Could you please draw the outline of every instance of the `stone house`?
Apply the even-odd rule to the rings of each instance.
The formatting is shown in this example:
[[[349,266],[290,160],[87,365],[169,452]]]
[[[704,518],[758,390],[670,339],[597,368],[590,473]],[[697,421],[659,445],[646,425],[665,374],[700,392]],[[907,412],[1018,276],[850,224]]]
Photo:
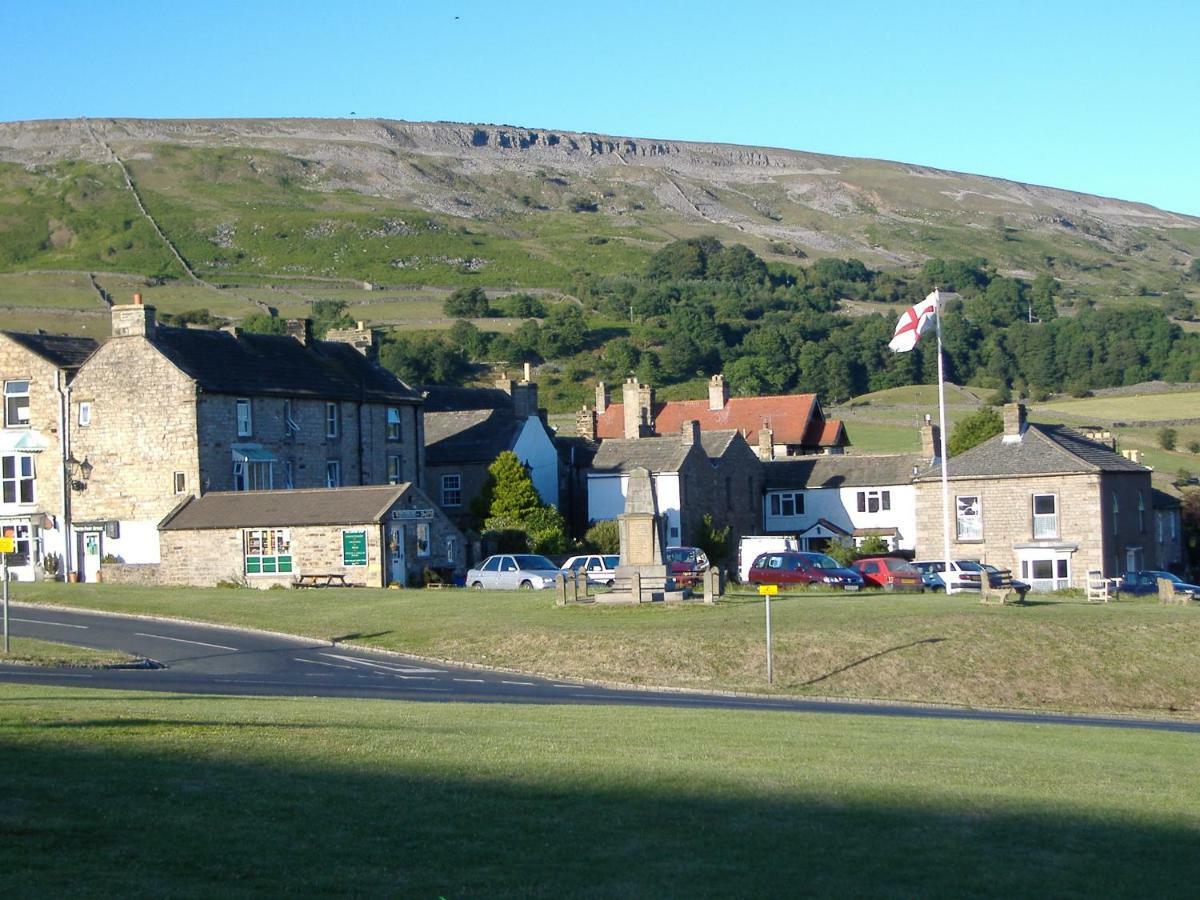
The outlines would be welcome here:
[[[587,476],[588,517],[592,521],[615,519],[624,511],[630,472],[638,466],[649,471],[658,511],[663,518],[665,538],[670,545],[690,545],[698,538],[704,514],[711,513],[715,527],[730,526],[733,544],[743,535],[757,533],[762,486],[761,463],[737,431],[701,431],[698,422],[685,422],[676,436],[602,440]]]
[[[526,365],[525,378],[518,383],[502,374],[491,388],[428,387],[424,389],[424,405],[426,476],[432,495],[442,510],[462,529],[477,525],[470,504],[481,492],[488,478],[488,468],[502,451],[512,451],[525,466],[543,502],[556,507],[560,502],[559,458],[551,432],[539,413],[537,388]]]
[[[1182,574],[1186,567],[1186,558],[1184,552],[1182,528],[1182,503],[1179,497],[1156,488],[1153,490],[1154,532],[1158,564],[1161,568]]]
[[[1015,576],[1030,583],[1036,591],[1085,586],[1090,569],[1112,578],[1126,571],[1160,566],[1154,531],[1154,496],[1149,469],[1116,452],[1112,445],[1067,427],[1027,423],[1024,406],[1012,403],[1004,409],[1004,432],[949,461],[951,555],[1010,567]],[[939,559],[943,549],[941,471],[938,465],[917,476],[917,549],[920,556]]]
[[[162,563],[149,566],[113,567],[113,574],[132,572],[161,584],[211,586],[221,582],[244,582],[253,587],[290,586],[303,576],[341,576],[349,586],[421,585],[427,569],[447,579],[463,572],[464,546],[461,534],[416,485],[404,484],[282,491],[216,492],[186,499],[159,524]]]
[[[216,491],[255,491],[374,484],[422,484],[424,446],[420,396],[377,363],[373,333],[361,328],[329,335],[335,340],[314,341],[308,321],[290,321],[288,336],[243,333],[236,329],[210,330],[158,326],[154,309],[136,298],[132,305],[114,306],[112,336],[80,368],[70,387],[71,447],[75,458],[89,461],[90,473],[74,500],[74,525],[80,536],[82,569],[85,579],[93,576],[104,554],[128,563],[157,563],[160,559],[158,522],[185,497]]]
[[[68,409],[69,388],[80,367],[99,345],[93,339],[67,336],[0,332],[0,380],[4,396],[0,435],[0,533],[14,539],[16,552],[8,557],[10,575],[14,580],[32,581],[46,571],[45,557],[52,557],[64,572],[72,566],[73,549],[69,528],[74,484],[79,486],[80,467],[69,455],[68,433],[71,425]]]
[[[732,430],[738,431],[763,459],[785,456],[843,453],[849,442],[843,424],[836,420],[827,420],[816,395],[808,394],[731,398],[723,376],[719,374],[710,378],[707,400],[655,402],[653,388],[630,378],[622,385],[622,402],[609,404],[606,385],[597,385],[595,411],[582,410],[577,418],[580,435],[590,440],[676,434],[687,421],[697,421],[702,432]]]

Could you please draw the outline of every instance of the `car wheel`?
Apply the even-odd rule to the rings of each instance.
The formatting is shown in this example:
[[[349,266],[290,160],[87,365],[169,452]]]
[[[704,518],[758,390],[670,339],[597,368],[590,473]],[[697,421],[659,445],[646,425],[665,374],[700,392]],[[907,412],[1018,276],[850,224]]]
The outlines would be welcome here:
[[[934,586],[929,589],[934,593],[943,593],[945,589],[943,586]]]
[[[476,581],[471,584],[472,589],[477,590],[482,590],[483,586],[480,581]]]
[[[608,588],[612,588],[614,585],[614,579],[610,579],[604,582],[604,587]]]
[[[534,585],[528,580],[523,580],[520,584],[520,590],[532,590]]]

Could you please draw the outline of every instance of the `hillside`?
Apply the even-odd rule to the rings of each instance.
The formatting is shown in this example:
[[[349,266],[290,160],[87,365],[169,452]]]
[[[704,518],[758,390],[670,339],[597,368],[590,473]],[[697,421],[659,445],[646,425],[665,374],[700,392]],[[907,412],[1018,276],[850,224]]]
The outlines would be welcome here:
[[[242,287],[225,312],[234,315],[269,285],[291,285],[305,298],[369,284],[381,287],[427,288],[480,284],[489,288],[546,288],[569,292],[574,271],[615,274],[639,270],[653,251],[672,239],[711,234],[726,243],[744,243],[771,264],[805,265],[818,256],[855,257],[875,268],[913,269],[929,258],[985,257],[1000,273],[1028,278],[1045,271],[1062,281],[1065,297],[1102,301],[1197,287],[1184,276],[1200,252],[1200,220],[1139,204],[900,163],[833,157],[788,150],[605,136],[512,127],[366,120],[62,120],[0,124],[0,273],[95,273],[113,295],[127,287],[114,273],[171,279],[177,287],[205,283]],[[21,282],[0,282],[0,306],[87,308],[96,298],[42,275],[28,290],[67,290],[75,300],[44,303],[21,293]],[[390,309],[381,321],[403,321]]]

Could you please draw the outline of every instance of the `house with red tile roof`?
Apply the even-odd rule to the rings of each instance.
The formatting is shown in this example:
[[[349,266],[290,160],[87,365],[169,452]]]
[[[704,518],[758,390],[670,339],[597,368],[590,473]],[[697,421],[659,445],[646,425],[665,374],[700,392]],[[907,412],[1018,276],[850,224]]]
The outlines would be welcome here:
[[[760,397],[730,397],[723,375],[717,374],[710,379],[707,399],[655,402],[653,388],[630,378],[622,386],[622,403],[609,403],[607,387],[602,383],[597,386],[595,411],[588,417],[580,413],[581,435],[592,440],[637,438],[678,433],[684,422],[697,421],[702,432],[734,430],[740,433],[762,459],[790,456],[842,453],[849,442],[841,421],[826,419],[816,394],[783,395]]]

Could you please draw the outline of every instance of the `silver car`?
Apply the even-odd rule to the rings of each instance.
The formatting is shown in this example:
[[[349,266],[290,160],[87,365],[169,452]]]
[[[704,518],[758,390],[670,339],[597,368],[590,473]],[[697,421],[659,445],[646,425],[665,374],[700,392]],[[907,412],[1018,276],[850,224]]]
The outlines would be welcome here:
[[[556,578],[560,573],[560,569],[544,556],[531,554],[498,554],[489,557],[479,566],[468,571],[465,584],[474,589],[520,589],[527,590],[553,587]]]

